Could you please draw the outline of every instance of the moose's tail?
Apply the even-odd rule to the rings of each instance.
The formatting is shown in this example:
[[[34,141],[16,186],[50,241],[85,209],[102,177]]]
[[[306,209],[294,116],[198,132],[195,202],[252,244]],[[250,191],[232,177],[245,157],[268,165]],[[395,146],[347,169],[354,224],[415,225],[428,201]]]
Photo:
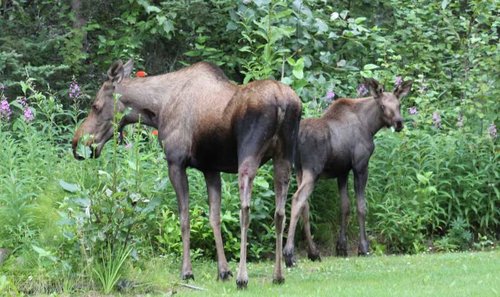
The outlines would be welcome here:
[[[291,91],[290,97],[292,97],[288,100],[286,105],[282,124],[280,128],[280,136],[282,140],[282,145],[283,155],[284,159],[288,160],[292,165],[296,165],[296,158],[299,156],[298,151],[298,137],[301,115],[302,109],[300,100],[295,92]]]

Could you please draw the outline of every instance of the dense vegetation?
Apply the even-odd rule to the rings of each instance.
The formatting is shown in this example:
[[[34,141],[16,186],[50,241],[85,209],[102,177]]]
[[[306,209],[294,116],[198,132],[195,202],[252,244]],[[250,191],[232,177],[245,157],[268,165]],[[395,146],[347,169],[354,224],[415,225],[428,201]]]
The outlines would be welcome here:
[[[153,132],[139,125],[128,128],[125,147],[109,142],[100,159],[76,162],[70,153],[70,139],[75,128],[85,115],[105,72],[113,60],[133,58],[137,66],[152,75],[167,72],[204,59],[218,64],[232,80],[240,83],[270,77],[291,85],[302,99],[305,117],[318,116],[335,98],[363,96],[363,77],[375,77],[391,89],[401,78],[414,80],[413,90],[402,105],[406,128],[400,134],[387,129],[376,136],[377,148],[371,162],[367,192],[369,213],[367,225],[374,253],[414,253],[488,248],[500,238],[499,148],[496,126],[500,112],[498,16],[499,2],[495,0],[430,1],[426,0],[403,1],[395,0],[363,1],[284,0],[96,1],[19,1],[5,0],[0,2],[0,246],[10,254],[1,267],[0,288],[28,293],[95,288],[111,289],[120,276],[109,272],[145,268],[145,259],[153,257],[179,257],[181,248],[175,195],[166,175],[166,164]],[[272,170],[264,166],[255,181],[249,251],[250,259],[263,259],[271,254],[274,246]],[[338,198],[335,181],[322,181],[311,198],[313,232],[324,253],[332,253],[338,227]],[[190,174],[192,252],[195,258],[215,258],[212,233],[209,227],[206,193],[202,175],[193,170]],[[239,203],[237,180],[234,175],[223,175],[223,233],[227,255],[234,260],[239,250]],[[357,220],[351,219],[350,231],[351,247],[357,247]]]

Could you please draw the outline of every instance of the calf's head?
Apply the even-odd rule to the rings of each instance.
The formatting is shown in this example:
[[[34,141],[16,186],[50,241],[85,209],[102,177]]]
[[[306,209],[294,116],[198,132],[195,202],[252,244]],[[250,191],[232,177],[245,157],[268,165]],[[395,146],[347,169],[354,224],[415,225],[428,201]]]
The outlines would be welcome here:
[[[369,79],[364,83],[369,89],[371,94],[378,104],[382,111],[382,119],[386,126],[388,127],[392,126],[398,132],[403,129],[403,119],[401,115],[400,108],[400,102],[402,98],[408,94],[411,89],[413,81],[405,81],[400,84],[391,92],[384,92],[383,86],[379,82],[374,79]]]
[[[82,124],[76,131],[72,141],[73,154],[76,159],[84,159],[84,157],[78,154],[77,149],[79,143],[82,139],[84,145],[91,149],[91,157],[98,158],[104,145],[114,134],[113,120],[115,113],[124,110],[124,106],[119,100],[115,103],[114,96],[116,89],[124,78],[129,77],[133,67],[133,63],[131,59],[125,64],[119,59],[110,67],[107,73],[109,79],[104,82],[98,92],[87,117]]]

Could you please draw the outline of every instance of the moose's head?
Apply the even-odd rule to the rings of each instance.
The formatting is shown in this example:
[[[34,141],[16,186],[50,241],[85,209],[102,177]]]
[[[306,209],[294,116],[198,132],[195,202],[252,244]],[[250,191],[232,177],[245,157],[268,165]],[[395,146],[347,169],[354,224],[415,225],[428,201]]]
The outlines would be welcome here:
[[[387,127],[393,126],[396,132],[400,132],[403,128],[403,119],[401,115],[400,108],[400,103],[401,99],[409,93],[413,82],[411,81],[404,81],[400,84],[396,86],[392,92],[384,92],[383,86],[375,79],[369,79],[364,83],[369,89],[371,94],[378,104],[382,111],[382,119]]]
[[[118,100],[115,104],[114,96],[116,89],[122,81],[130,76],[133,66],[133,61],[131,60],[124,64],[120,59],[112,64],[107,73],[108,78],[101,86],[92,105],[91,110],[87,117],[77,131],[76,131],[72,141],[73,154],[76,159],[84,159],[84,157],[78,154],[77,149],[80,140],[84,140],[84,145],[91,149],[91,157],[95,158],[99,157],[102,149],[106,142],[112,137],[114,132],[113,121],[115,113],[124,111],[124,105]]]

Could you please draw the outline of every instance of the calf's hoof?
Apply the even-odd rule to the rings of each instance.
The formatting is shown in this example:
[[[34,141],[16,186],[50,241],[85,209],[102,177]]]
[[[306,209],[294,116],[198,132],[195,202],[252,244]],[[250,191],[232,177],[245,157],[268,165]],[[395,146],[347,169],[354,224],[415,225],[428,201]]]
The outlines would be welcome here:
[[[226,281],[227,280],[234,275],[232,273],[230,270],[228,270],[226,271],[219,272],[218,276],[218,280]]]
[[[315,261],[321,262],[321,258],[319,252],[317,251],[312,252],[308,253],[308,258],[312,261],[314,262]]]
[[[237,289],[241,290],[243,289],[247,289],[248,281],[248,279],[237,279],[236,281]]]
[[[336,256],[339,257],[347,257],[348,255],[347,250],[345,249],[336,249]]]
[[[191,279],[192,280],[194,281],[195,279],[193,274],[191,273],[193,272],[185,272],[187,273],[183,273],[181,277],[183,279],[181,280],[186,280],[186,281]]]
[[[346,257],[348,256],[347,249],[347,243],[346,241],[342,241],[338,240],[336,246],[336,256],[339,257]]]
[[[285,262],[286,267],[291,268],[289,267],[294,267],[296,263],[294,258],[294,254],[293,249],[288,249],[284,248],[286,249],[283,252],[283,254]]]
[[[275,277],[273,280],[273,284],[283,284],[285,282],[285,278],[281,276],[282,277]]]

